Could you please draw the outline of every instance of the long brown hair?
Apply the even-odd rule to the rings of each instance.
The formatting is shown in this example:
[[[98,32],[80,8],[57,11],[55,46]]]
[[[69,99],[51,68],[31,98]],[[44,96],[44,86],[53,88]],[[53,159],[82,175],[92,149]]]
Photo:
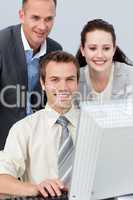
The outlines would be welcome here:
[[[90,21],[83,27],[83,29],[81,33],[81,44],[83,48],[84,48],[84,47],[86,40],[86,35],[89,31],[90,32],[97,30],[102,30],[111,34],[114,47],[116,44],[116,36],[114,28],[112,24],[110,24],[107,22],[101,19],[95,19]],[[133,66],[133,64],[121,49],[117,46],[116,45],[116,50],[114,55],[113,57],[113,61],[116,61],[124,63],[128,65],[129,65]],[[80,48],[79,48],[76,54],[76,57],[81,67],[86,65],[87,64],[85,58],[86,57],[83,57],[81,53]]]

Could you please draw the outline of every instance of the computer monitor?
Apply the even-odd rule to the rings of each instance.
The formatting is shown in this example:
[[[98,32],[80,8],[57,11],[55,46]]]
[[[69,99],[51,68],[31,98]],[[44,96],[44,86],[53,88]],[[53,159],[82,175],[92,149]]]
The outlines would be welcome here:
[[[109,198],[133,193],[133,117],[132,112],[128,113],[127,110],[127,106],[122,102],[123,103],[117,102],[119,101],[108,104],[101,105],[88,102],[81,103],[81,112],[78,130],[74,163],[73,168],[72,178],[70,192],[69,196],[69,200],[93,200]],[[128,108],[129,110],[133,108]]]

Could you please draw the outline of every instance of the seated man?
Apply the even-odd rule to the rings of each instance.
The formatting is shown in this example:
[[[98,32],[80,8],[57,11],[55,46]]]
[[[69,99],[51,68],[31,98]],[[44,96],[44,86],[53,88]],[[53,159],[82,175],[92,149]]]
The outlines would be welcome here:
[[[69,184],[72,158],[69,163],[69,167],[65,165],[65,160],[71,157],[71,153],[72,151],[76,133],[76,128],[78,120],[79,110],[73,106],[72,98],[78,89],[79,73],[79,65],[73,56],[65,52],[57,51],[47,55],[41,62],[41,83],[42,89],[46,91],[47,97],[47,104],[45,108],[25,118],[13,125],[9,133],[4,150],[0,152],[0,194],[3,195],[28,196],[35,196],[40,194],[46,197],[50,194],[52,196],[60,196],[62,191],[67,189],[67,184]],[[65,169],[63,172],[63,164]]]

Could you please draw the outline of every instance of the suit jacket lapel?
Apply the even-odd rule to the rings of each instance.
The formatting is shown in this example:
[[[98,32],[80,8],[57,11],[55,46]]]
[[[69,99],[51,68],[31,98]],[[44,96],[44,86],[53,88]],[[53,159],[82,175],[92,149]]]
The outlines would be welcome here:
[[[53,48],[53,46],[51,46],[51,43],[49,38],[47,38],[46,41],[47,49],[46,50],[46,54],[50,53]]]
[[[16,65],[15,63],[18,78],[18,82],[25,86],[26,86],[26,90],[28,86],[28,78],[27,67],[25,55],[24,49],[21,37],[21,27],[22,26],[18,25],[16,26],[15,27],[13,31],[14,43],[14,48],[16,57],[15,62],[16,60]]]

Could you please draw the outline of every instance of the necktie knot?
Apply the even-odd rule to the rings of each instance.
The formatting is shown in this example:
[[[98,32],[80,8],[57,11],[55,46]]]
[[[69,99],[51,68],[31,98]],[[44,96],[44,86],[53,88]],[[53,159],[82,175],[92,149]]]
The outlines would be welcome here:
[[[69,122],[67,118],[65,116],[61,116],[57,119],[56,123],[61,125],[61,126],[66,128],[67,127]]]

